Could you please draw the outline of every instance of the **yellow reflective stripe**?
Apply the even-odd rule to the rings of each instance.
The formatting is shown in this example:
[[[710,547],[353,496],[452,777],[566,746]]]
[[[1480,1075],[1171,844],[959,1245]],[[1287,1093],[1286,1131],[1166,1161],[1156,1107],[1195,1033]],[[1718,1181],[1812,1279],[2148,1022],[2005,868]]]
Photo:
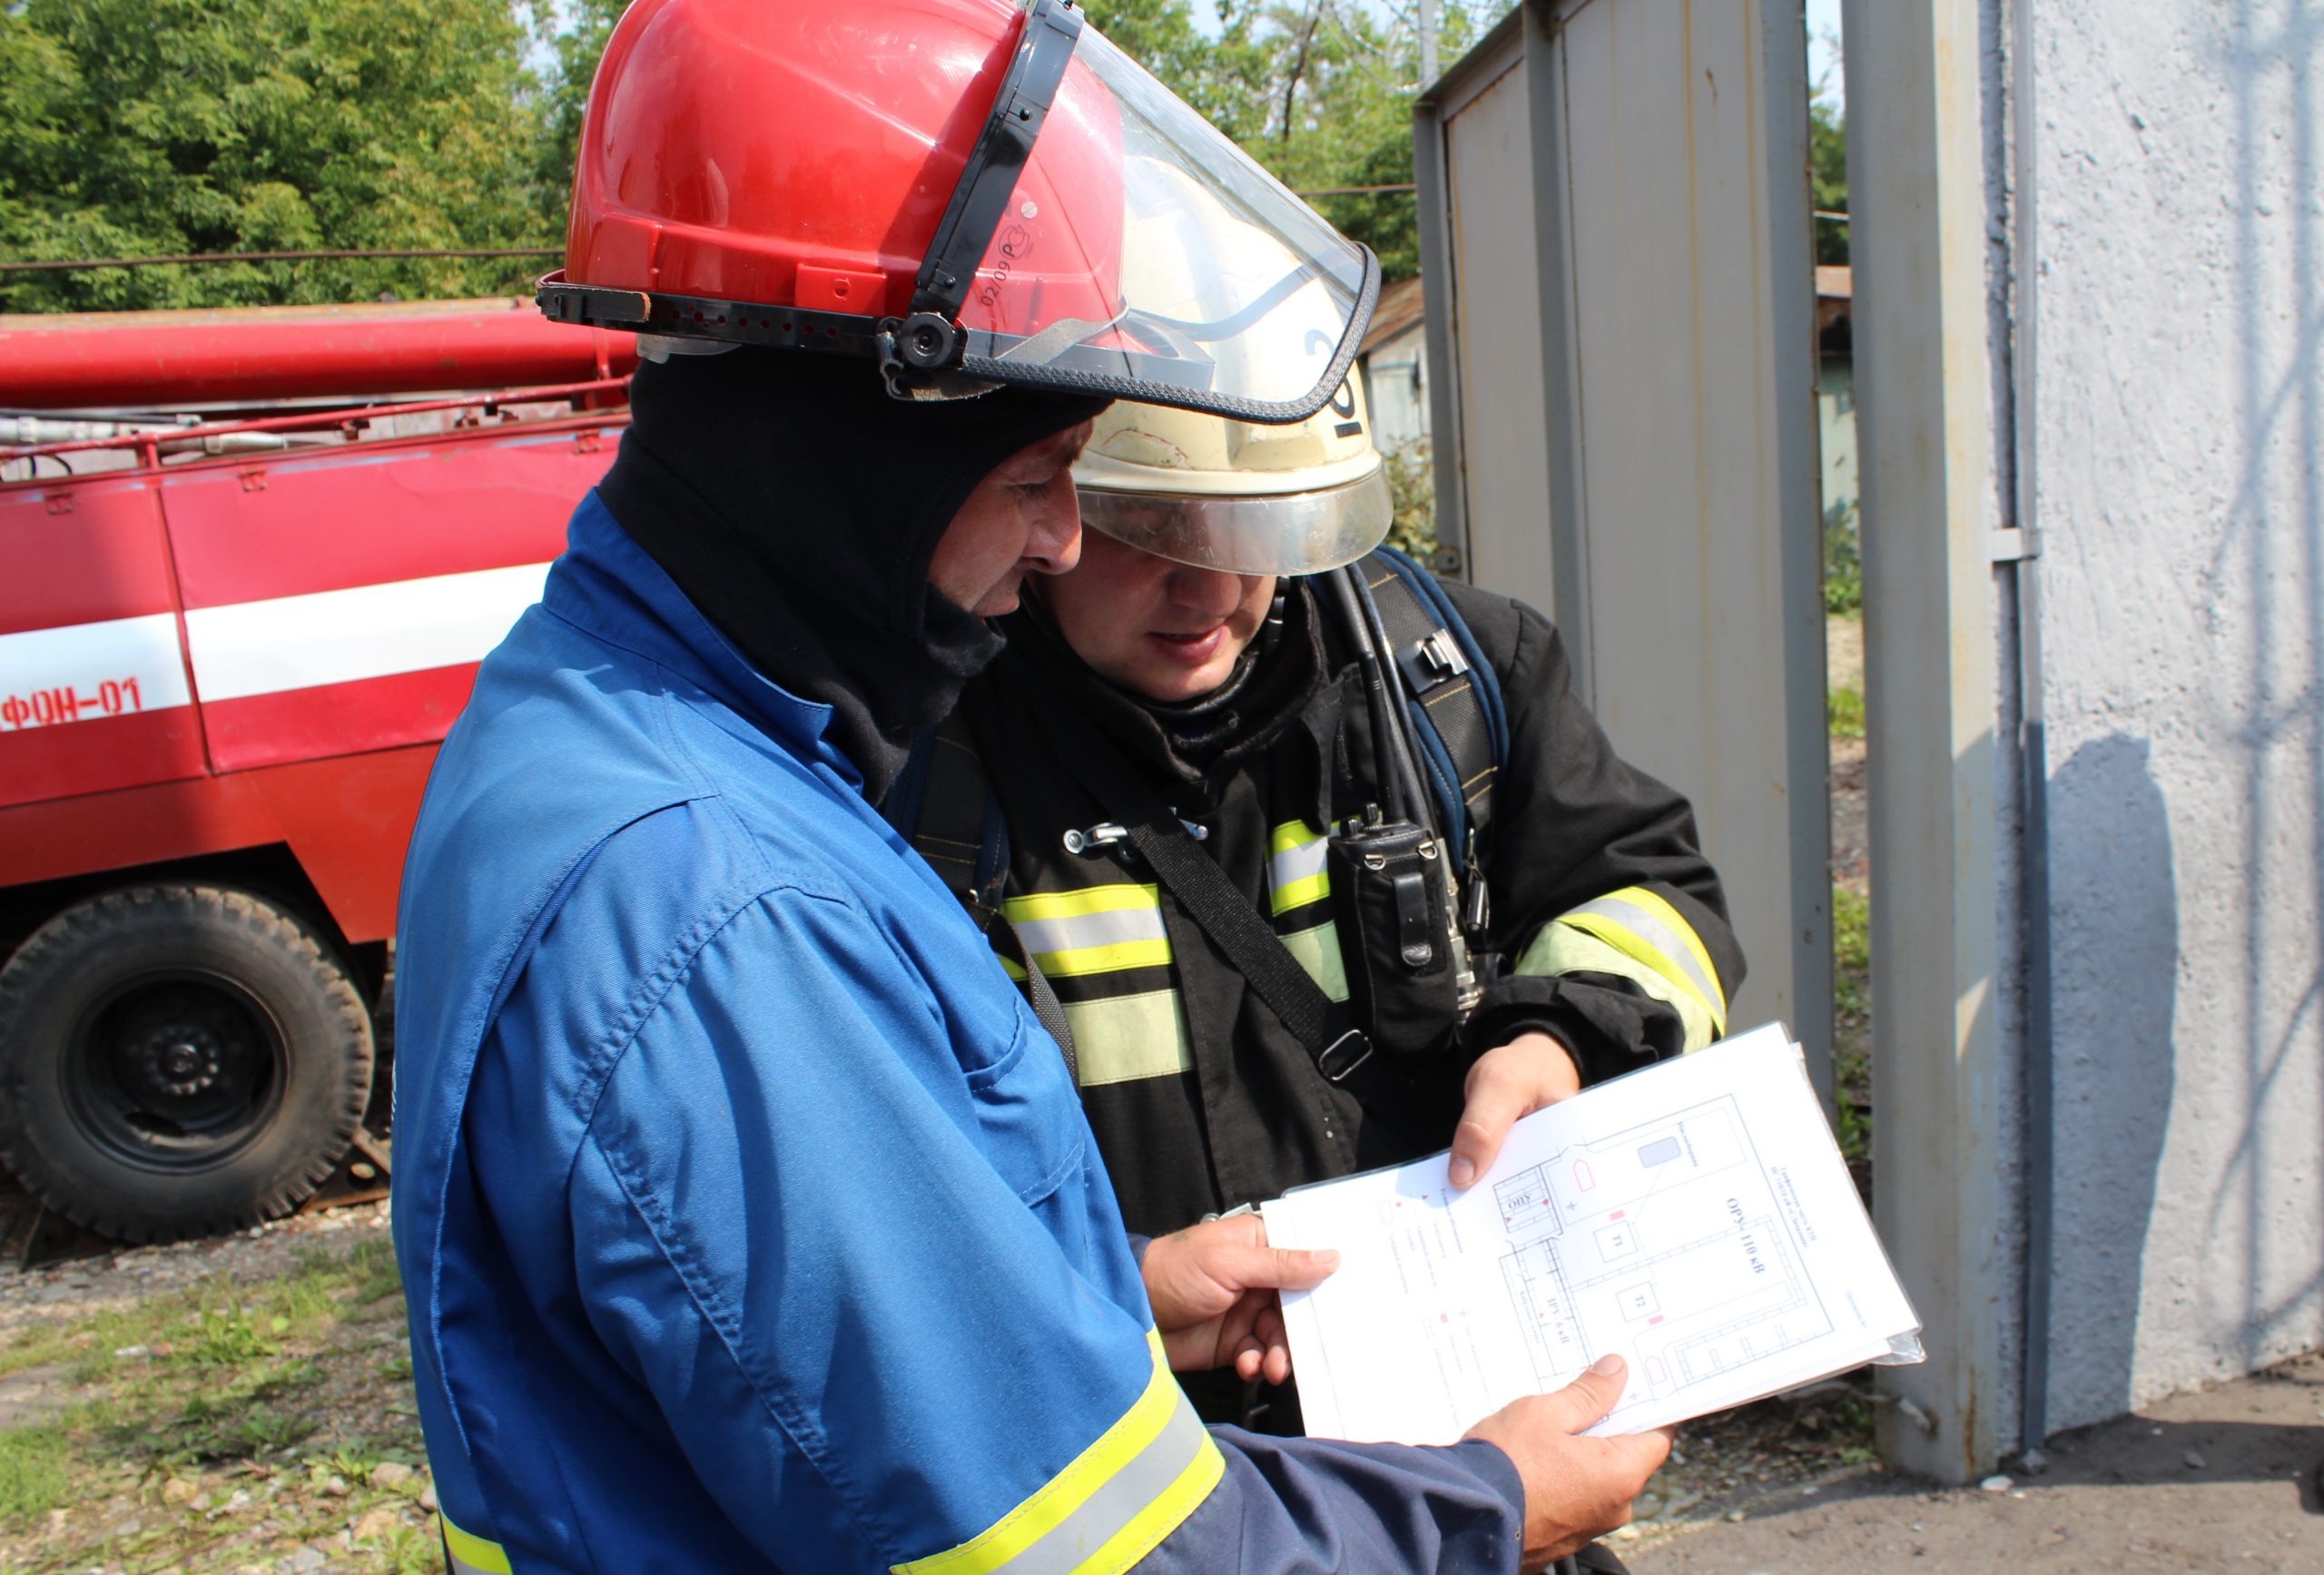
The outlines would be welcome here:
[[[1224,1457],[1206,1429],[1194,1456],[1177,1478],[1091,1557],[1071,1569],[1068,1575],[1118,1575],[1135,1566],[1157,1546],[1204,1501],[1224,1475]]]
[[[1656,968],[1635,960],[1579,928],[1555,922],[1543,927],[1512,967],[1512,972],[1522,975],[1551,976],[1580,972],[1608,974],[1631,980],[1649,997],[1672,1008],[1682,1023],[1682,1052],[1704,1048],[1719,1036],[1710,1013],[1691,989],[1682,989]]]
[[[1086,1088],[1182,1074],[1193,1068],[1188,1034],[1178,991],[1162,989],[1121,997],[1061,1003],[1075,1043],[1079,1085]]]
[[[1147,1338],[1153,1370],[1147,1387],[1128,1413],[1068,1467],[988,1530],[955,1548],[893,1568],[894,1575],[1120,1575],[1149,1552],[1197,1507],[1224,1474],[1223,1458],[1167,1368],[1158,1334],[1149,1330]]]
[[[1349,999],[1349,989],[1335,921],[1328,920],[1305,930],[1280,936],[1281,941],[1331,1000],[1344,1002]]]
[[[1553,924],[1570,926],[1594,936],[1616,950],[1674,983],[1699,1001],[1716,1023],[1723,1020],[1722,1004],[1668,953],[1630,925],[1604,914],[1579,911],[1561,916]]]
[[[1706,993],[1715,1016],[1725,1021],[1726,1001],[1716,967],[1696,930],[1669,902],[1650,890],[1629,887],[1583,907],[1594,910],[1603,903],[1627,902],[1644,911],[1677,937],[1700,972],[1697,983]]]
[[[1271,832],[1269,874],[1272,912],[1276,916],[1326,898],[1330,891],[1326,862],[1328,837],[1304,821],[1277,825]]]
[[[1156,884],[1114,883],[1068,891],[1028,893],[1006,897],[1001,909],[1012,923],[1079,918],[1102,913],[1158,907],[1158,888]]]
[[[1044,973],[1052,977],[1073,977],[1145,967],[1170,965],[1174,954],[1166,938],[1033,953],[1035,961]]]
[[[1173,959],[1155,885],[1113,884],[1072,891],[1035,893],[1005,899],[1001,907],[1021,943],[1045,974],[1071,977],[1170,964]]]
[[[1716,969],[1695,930],[1667,901],[1644,888],[1626,888],[1604,895],[1558,916],[1526,951],[1529,957],[1542,947],[1548,932],[1563,926],[1592,936],[1612,950],[1690,996],[1699,1004],[1716,1033],[1724,1031],[1727,1004]],[[1521,958],[1518,971],[1543,973],[1572,971],[1571,968],[1526,968]],[[1610,971],[1645,982],[1636,968],[1623,967]],[[1664,991],[1649,990],[1658,999],[1666,999]]]
[[[452,1575],[513,1575],[511,1565],[506,1552],[501,1546],[462,1531],[439,1511],[438,1519],[446,1550],[452,1565]]]

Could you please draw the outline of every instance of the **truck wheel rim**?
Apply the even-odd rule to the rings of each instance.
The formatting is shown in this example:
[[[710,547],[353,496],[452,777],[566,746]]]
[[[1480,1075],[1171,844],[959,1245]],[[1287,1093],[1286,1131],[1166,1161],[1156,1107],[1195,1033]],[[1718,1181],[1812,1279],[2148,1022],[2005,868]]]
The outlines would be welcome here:
[[[273,1013],[251,992],[230,978],[201,970],[180,970],[142,974],[110,989],[80,1018],[65,1065],[66,1106],[83,1136],[122,1161],[144,1169],[182,1172],[210,1169],[232,1158],[266,1131],[281,1107],[289,1063],[287,1039]]]

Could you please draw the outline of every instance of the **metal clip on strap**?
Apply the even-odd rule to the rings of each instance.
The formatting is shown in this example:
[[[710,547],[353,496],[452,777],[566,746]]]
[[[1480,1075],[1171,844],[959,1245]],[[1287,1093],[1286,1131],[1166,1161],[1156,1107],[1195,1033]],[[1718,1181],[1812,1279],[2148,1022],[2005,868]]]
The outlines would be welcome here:
[[[1351,1028],[1315,1056],[1316,1065],[1326,1080],[1335,1086],[1341,1085],[1372,1057],[1372,1044],[1361,1029]]]

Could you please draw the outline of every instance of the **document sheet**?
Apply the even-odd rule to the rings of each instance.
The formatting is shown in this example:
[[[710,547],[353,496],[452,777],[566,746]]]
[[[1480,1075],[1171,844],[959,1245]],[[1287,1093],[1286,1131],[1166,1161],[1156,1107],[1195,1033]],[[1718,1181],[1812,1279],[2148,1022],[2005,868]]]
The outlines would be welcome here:
[[[1340,1250],[1339,1270],[1315,1291],[1285,1295],[1285,1313],[1309,1435],[1427,1444],[1454,1442],[1475,1422],[1521,1395],[1561,1388],[1608,1351],[1628,1361],[1627,1390],[1595,1433],[1632,1432],[1729,1407],[1866,1363],[1919,1361],[1918,1324],[1872,1228],[1787,1031],[1772,1024],[1599,1086],[1517,1123],[1492,1170],[1464,1193],[1449,1187],[1446,1155],[1298,1189],[1262,1208],[1272,1245]]]

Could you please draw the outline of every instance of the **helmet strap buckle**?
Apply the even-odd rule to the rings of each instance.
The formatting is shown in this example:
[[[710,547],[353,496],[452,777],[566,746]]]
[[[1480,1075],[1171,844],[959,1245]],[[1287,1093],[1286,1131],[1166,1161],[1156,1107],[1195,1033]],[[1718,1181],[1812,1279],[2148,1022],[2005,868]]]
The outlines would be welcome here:
[[[879,369],[890,396],[908,402],[979,398],[1000,385],[964,376],[959,369],[968,336],[958,325],[939,312],[919,311],[902,319],[881,319],[873,338]]]

